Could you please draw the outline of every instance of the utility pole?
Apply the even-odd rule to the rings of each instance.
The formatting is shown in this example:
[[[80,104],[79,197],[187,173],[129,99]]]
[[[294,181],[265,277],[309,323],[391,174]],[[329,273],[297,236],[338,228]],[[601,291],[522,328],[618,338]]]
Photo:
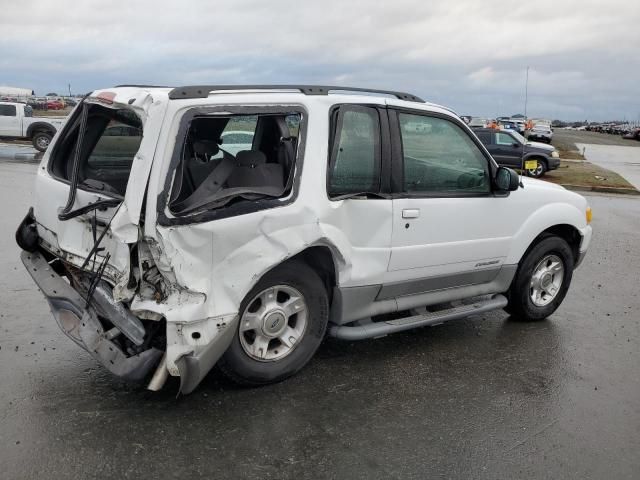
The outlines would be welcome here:
[[[525,95],[524,112],[525,120],[528,120],[527,112],[528,94],[528,84],[529,70],[529,66],[527,66],[526,72],[525,91]]]
[[[528,65],[526,69],[525,92],[524,110],[525,124],[525,132],[524,130],[525,137],[525,141],[522,146],[522,150],[521,171],[524,175],[525,167],[525,159],[524,161],[525,147],[527,142],[526,133],[526,127],[528,120],[527,112],[528,94],[528,85],[529,69]],[[520,180],[521,186],[523,181]]]

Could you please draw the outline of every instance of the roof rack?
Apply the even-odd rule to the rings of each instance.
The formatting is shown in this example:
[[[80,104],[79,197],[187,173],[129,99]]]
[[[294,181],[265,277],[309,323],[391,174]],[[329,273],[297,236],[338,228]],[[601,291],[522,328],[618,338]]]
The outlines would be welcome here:
[[[123,84],[121,85],[117,85],[112,88],[123,88],[127,87],[132,88],[173,88],[169,86],[159,85],[155,85],[135,84]]]
[[[169,99],[182,99],[207,98],[211,91],[238,90],[297,90],[306,95],[327,95],[332,91],[357,92],[366,93],[381,94],[393,96],[401,100],[424,103],[424,100],[414,95],[408,93],[386,90],[337,86],[303,85],[201,85],[199,86],[185,86],[175,88],[169,92]]]

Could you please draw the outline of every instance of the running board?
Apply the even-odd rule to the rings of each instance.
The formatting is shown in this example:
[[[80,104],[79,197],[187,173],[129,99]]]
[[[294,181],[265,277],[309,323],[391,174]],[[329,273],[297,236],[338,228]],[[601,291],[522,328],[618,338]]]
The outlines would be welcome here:
[[[357,326],[332,326],[328,332],[332,336],[344,340],[359,340],[383,336],[389,334],[419,327],[436,325],[447,321],[461,319],[475,314],[479,314],[498,309],[504,308],[508,302],[506,297],[502,295],[496,295],[489,299],[471,304],[463,305],[442,310],[398,319],[371,323]]]

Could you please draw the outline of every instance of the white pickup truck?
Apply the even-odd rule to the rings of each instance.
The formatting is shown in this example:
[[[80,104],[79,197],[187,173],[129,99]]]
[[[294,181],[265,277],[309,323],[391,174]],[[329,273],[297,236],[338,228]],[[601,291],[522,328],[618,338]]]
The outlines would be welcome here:
[[[173,88],[125,86],[95,91],[78,105],[38,167],[33,205],[16,233],[24,264],[49,303],[54,316],[64,333],[114,374],[131,381],[149,381],[148,389],[159,390],[169,375],[180,377],[180,392],[191,392],[215,364],[239,384],[258,385],[279,381],[297,372],[310,360],[326,334],[348,341],[377,337],[503,308],[519,320],[542,320],[552,315],[566,296],[574,271],[586,254],[592,234],[591,212],[586,199],[557,185],[519,176],[511,169],[500,167],[468,126],[451,111],[405,93],[330,86],[211,86]]]
[[[63,126],[66,121],[66,117],[51,117],[41,118],[32,116],[32,110],[31,106],[21,103],[5,102],[0,102],[0,138],[24,139],[28,139],[32,141],[33,145],[38,151],[43,152],[47,149],[55,133]]]

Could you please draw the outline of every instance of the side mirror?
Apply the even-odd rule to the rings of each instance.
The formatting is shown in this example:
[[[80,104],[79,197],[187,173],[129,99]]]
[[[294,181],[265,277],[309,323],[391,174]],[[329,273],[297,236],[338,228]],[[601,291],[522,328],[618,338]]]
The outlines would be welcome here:
[[[519,181],[518,174],[514,170],[504,167],[499,167],[495,177],[495,184],[498,189],[502,191],[514,191],[518,189],[519,185]]]
[[[515,142],[513,143],[512,144],[513,148],[517,148],[521,145],[519,143]]]

